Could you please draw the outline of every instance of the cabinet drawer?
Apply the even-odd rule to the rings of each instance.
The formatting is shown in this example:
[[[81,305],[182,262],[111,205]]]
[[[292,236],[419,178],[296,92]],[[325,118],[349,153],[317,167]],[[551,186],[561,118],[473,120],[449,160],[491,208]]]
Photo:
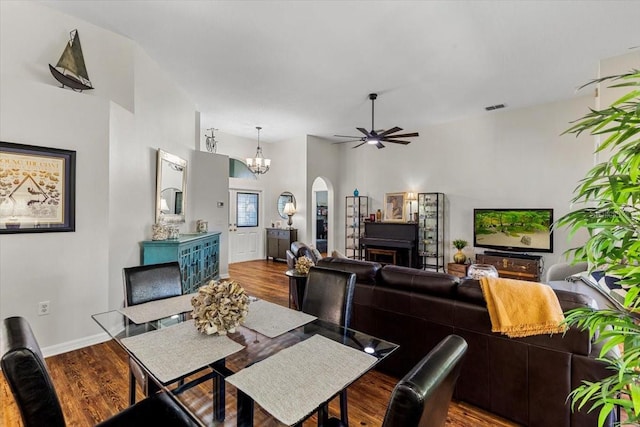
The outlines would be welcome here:
[[[449,263],[448,265],[447,263],[447,273],[458,277],[466,277],[467,273],[468,265],[466,264]]]
[[[499,270],[506,270],[515,271],[533,274],[537,274],[538,261],[534,260],[521,259],[517,258],[498,257],[494,256],[478,255],[478,260],[483,264],[489,264],[494,266]]]
[[[268,229],[267,232],[267,236],[272,238],[281,239],[286,239],[288,240],[290,235],[290,231],[288,230],[272,229]]]

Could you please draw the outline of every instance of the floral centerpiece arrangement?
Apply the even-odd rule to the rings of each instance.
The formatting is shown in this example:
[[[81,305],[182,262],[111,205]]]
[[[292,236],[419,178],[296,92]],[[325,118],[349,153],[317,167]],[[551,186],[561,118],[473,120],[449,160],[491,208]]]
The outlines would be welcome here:
[[[297,273],[302,274],[308,274],[311,267],[315,266],[313,262],[309,257],[305,256],[301,256],[303,257],[300,257],[296,260],[295,269]]]
[[[234,281],[227,281],[217,282],[212,280],[207,285],[200,287],[196,296],[192,297],[191,302],[193,309],[192,313],[197,329],[201,332],[208,334],[218,333],[220,335],[226,335],[227,332],[233,333],[238,325],[244,321],[248,312],[249,302],[249,298],[244,289],[241,285]]]

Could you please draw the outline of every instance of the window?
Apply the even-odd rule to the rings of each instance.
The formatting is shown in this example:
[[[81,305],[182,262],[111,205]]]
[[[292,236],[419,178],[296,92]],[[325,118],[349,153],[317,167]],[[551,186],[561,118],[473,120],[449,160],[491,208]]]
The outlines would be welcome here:
[[[239,160],[231,158],[229,158],[229,177],[236,178],[240,178],[257,180],[257,177],[248,168],[246,164]]]
[[[236,223],[238,227],[258,227],[258,211],[259,193],[251,193],[237,192],[236,209]]]

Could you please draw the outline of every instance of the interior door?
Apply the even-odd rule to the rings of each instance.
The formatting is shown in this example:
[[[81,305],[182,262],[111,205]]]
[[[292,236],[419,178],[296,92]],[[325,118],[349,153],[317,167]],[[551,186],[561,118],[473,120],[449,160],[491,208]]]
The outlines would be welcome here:
[[[259,248],[262,248],[262,236],[260,220],[262,217],[262,205],[261,201],[262,195],[260,191],[253,190],[231,189],[229,192],[229,255],[229,262],[231,263],[259,259],[261,256]]]

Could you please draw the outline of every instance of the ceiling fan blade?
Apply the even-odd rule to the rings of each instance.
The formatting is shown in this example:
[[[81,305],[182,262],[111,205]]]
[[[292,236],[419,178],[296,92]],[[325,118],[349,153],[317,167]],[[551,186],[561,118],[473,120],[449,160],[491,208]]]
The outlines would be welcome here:
[[[413,133],[402,134],[392,135],[388,135],[385,137],[390,138],[401,138],[418,137],[419,135],[418,131]]]
[[[360,127],[355,129],[359,130],[362,133],[367,136],[370,136],[370,133],[365,129]]]
[[[367,142],[365,141],[363,142],[362,142],[359,144],[351,148],[354,149],[352,148],[357,148],[361,146]]]
[[[392,143],[396,143],[406,145],[410,143],[410,141],[400,141],[384,139],[385,142]]]
[[[379,141],[376,145],[377,148],[380,149],[386,147],[380,142]]]
[[[394,133],[403,130],[403,129],[396,126],[383,132],[378,135],[381,136],[386,136],[392,133]]]
[[[357,139],[349,140],[333,142],[332,144],[342,144],[352,142],[356,142],[364,140],[362,139],[364,138],[359,138]]]
[[[355,138],[357,139],[362,137],[359,136],[355,136],[339,135],[332,135],[335,137],[351,138]]]

